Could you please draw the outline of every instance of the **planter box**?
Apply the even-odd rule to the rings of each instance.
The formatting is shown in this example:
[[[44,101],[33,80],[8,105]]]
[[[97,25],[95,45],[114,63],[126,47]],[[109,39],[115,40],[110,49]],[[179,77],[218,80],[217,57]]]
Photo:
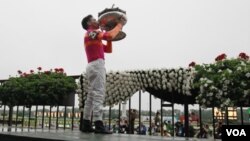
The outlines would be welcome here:
[[[54,106],[74,106],[75,102],[75,94],[73,93],[68,95],[58,103],[55,102],[53,105]],[[50,104],[49,103],[49,102],[41,100],[38,101],[31,104],[32,105],[52,105]],[[28,106],[28,105],[27,103],[19,102],[18,106]]]
[[[75,94],[73,93],[71,94],[70,94],[59,103],[59,106],[74,106],[75,102]]]

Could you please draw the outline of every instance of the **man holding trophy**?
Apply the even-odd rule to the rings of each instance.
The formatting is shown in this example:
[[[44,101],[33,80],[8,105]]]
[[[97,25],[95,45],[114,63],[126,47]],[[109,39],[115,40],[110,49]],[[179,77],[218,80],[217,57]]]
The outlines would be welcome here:
[[[104,53],[112,53],[112,41],[122,40],[125,37],[122,31],[122,27],[125,25],[127,20],[125,15],[121,11],[117,11],[117,9],[112,8],[110,9],[106,9],[101,13],[99,13],[99,18],[98,22],[92,15],[85,16],[82,21],[82,27],[87,31],[84,37],[84,43],[88,64],[86,70],[87,80],[89,81],[89,85],[87,98],[85,101],[83,116],[83,121],[81,129],[82,132],[93,132],[103,134],[112,134],[109,130],[105,129],[102,119],[102,110],[105,97],[105,88],[106,76],[105,61]],[[93,119],[95,127],[95,131],[92,127],[91,116],[93,110]],[[106,44],[102,44],[102,40],[106,40],[107,42]]]

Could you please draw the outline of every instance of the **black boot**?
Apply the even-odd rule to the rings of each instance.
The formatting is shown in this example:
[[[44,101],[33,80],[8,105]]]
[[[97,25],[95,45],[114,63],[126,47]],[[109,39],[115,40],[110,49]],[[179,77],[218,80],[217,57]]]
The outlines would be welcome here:
[[[95,121],[94,125],[95,123],[95,133],[104,134],[112,134],[112,132],[106,129],[105,128],[102,121],[98,120],[99,121]]]
[[[81,131],[84,132],[89,133],[94,132],[94,128],[93,130],[92,125],[90,121],[91,120],[83,120]]]

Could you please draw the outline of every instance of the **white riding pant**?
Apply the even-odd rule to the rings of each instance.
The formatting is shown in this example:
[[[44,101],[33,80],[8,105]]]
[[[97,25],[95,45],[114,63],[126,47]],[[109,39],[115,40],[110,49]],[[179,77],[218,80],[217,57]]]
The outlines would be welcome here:
[[[93,121],[102,120],[103,111],[102,113],[105,95],[105,90],[106,74],[105,63],[103,59],[98,59],[96,60],[91,62],[87,65],[86,72],[87,78],[89,82],[88,92],[84,107],[84,113],[83,118],[86,120],[91,120],[91,114],[93,110]]]

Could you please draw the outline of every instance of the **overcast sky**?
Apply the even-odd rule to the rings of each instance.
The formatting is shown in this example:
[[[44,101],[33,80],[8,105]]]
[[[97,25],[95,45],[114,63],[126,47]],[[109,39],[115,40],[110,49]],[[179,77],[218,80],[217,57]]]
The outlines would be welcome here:
[[[222,53],[226,53],[229,57],[235,57],[241,52],[245,52],[250,55],[250,0],[137,0],[50,0],[0,0],[0,79],[7,79],[9,75],[14,76],[17,74],[17,70],[29,71],[31,69],[36,69],[39,65],[45,69],[49,69],[57,67],[63,67],[69,75],[78,75],[84,71],[87,63],[83,45],[83,39],[84,31],[81,26],[81,21],[84,16],[91,14],[96,17],[99,12],[113,4],[127,12],[128,21],[123,30],[127,33],[127,37],[123,40],[113,43],[114,48],[112,54],[106,55],[106,66],[107,70],[125,70],[155,68],[160,68],[185,67],[192,61],[199,63],[208,63],[213,62],[215,57]]]

